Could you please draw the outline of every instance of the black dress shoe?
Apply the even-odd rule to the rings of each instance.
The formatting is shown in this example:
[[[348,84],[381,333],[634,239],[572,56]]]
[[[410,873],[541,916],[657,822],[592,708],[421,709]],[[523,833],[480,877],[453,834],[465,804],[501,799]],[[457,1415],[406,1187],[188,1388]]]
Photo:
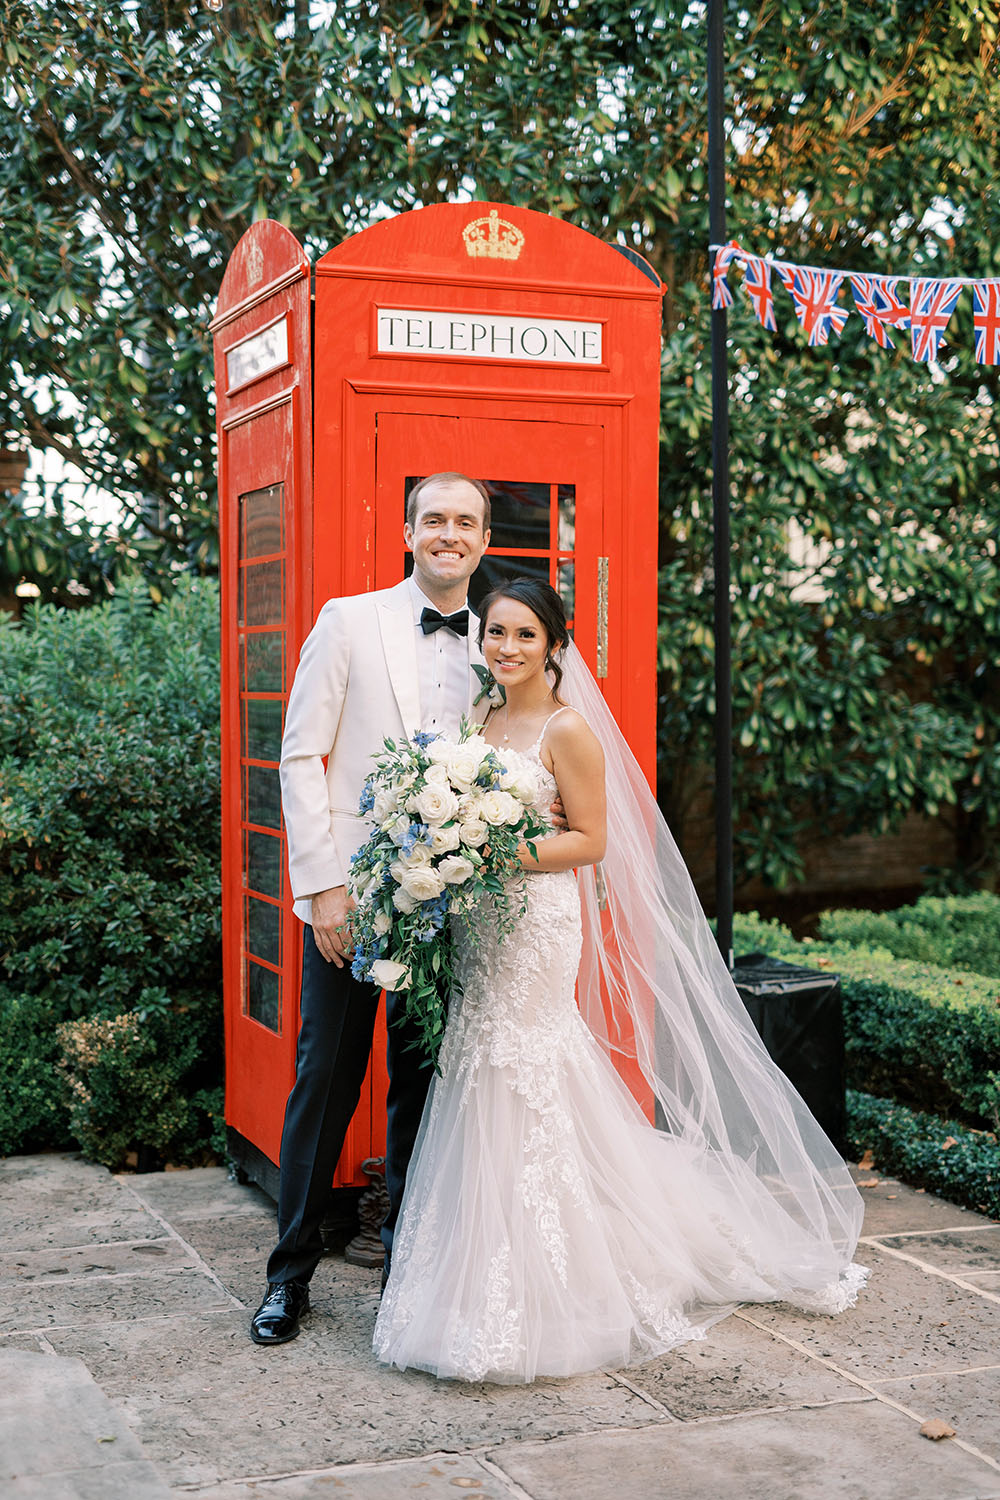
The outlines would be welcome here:
[[[308,1283],[291,1280],[284,1282],[268,1282],[264,1299],[254,1315],[250,1327],[250,1334],[253,1341],[258,1344],[275,1345],[289,1341],[299,1335],[299,1318],[310,1309]]]

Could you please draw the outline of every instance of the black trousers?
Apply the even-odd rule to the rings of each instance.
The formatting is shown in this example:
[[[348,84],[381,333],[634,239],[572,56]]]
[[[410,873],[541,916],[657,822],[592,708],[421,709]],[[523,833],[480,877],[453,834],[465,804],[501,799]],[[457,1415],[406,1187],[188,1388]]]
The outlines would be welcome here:
[[[370,1054],[379,994],[371,985],[354,979],[349,968],[328,963],[317,950],[311,926],[304,927],[300,1028],[297,1047],[296,1078],[287,1102],[281,1142],[278,1212],[278,1242],[267,1263],[267,1281],[309,1280],[323,1251],[319,1227],[328,1204],[332,1179],[350,1121],[357,1106]],[[386,1183],[391,1207],[381,1231],[388,1261],[410,1159],[432,1073],[417,1051],[407,1050],[413,1031],[395,1021],[403,1008],[396,995],[387,996],[388,1067]]]

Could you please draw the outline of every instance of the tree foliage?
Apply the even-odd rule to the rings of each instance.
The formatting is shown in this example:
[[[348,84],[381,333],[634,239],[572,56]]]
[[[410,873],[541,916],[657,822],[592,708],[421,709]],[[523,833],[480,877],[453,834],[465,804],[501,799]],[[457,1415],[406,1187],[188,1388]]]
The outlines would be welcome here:
[[[215,567],[208,321],[228,252],[252,219],[267,214],[286,222],[314,254],[385,214],[466,194],[524,203],[640,249],[666,278],[662,451],[661,788],[679,836],[708,783],[711,708],[710,483],[704,7],[692,0],[436,0],[345,0],[339,3],[227,0],[218,16],[199,4],[146,0],[109,7],[0,0],[9,107],[0,124],[0,201],[5,310],[0,380],[7,439],[54,446],[122,499],[131,518],[107,576],[138,566],[162,582],[177,567]],[[974,364],[967,293],[943,364],[929,367],[873,346],[856,318],[826,349],[810,349],[778,290],[779,334],[763,333],[740,294],[731,318],[733,531],[739,872],[780,884],[796,876],[808,838],[895,825],[909,808],[949,812],[966,872],[996,875],[1000,818],[998,523],[996,373]],[[1000,128],[996,0],[762,0],[751,8],[728,2],[729,232],[757,251],[848,268],[983,276],[1000,272],[1000,207],[994,190]],[[27,549],[39,539],[22,516],[6,565],[45,584]]]

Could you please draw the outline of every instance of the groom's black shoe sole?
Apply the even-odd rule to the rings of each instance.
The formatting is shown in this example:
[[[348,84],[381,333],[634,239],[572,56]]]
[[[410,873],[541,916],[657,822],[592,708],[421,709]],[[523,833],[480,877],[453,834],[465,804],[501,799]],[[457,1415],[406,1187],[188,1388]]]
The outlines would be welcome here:
[[[307,1283],[290,1281],[283,1283],[268,1283],[265,1297],[255,1313],[250,1326],[250,1337],[256,1343],[262,1345],[279,1345],[294,1339],[300,1331],[300,1318],[309,1311],[309,1292]]]

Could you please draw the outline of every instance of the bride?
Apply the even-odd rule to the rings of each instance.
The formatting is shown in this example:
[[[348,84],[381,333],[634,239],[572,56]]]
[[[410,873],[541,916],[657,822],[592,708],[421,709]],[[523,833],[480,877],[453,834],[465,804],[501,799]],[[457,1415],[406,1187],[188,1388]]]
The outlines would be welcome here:
[[[542,818],[559,796],[569,825],[520,850],[526,906],[514,930],[501,940],[489,909],[457,924],[458,985],[409,1171],[389,1277],[374,1331],[374,1354],[387,1365],[471,1381],[511,1383],[639,1363],[695,1338],[742,1301],[785,1301],[814,1312],[837,1313],[853,1303],[868,1273],[850,1261],[860,1232],[862,1202],[839,1155],[759,1042],[713,939],[686,871],[639,768],[567,632],[561,600],[549,584],[519,578],[494,590],[482,604],[479,633],[486,662],[506,696],[482,730],[510,768],[533,769]],[[657,1129],[621,1079],[615,1058],[640,1069]]]

